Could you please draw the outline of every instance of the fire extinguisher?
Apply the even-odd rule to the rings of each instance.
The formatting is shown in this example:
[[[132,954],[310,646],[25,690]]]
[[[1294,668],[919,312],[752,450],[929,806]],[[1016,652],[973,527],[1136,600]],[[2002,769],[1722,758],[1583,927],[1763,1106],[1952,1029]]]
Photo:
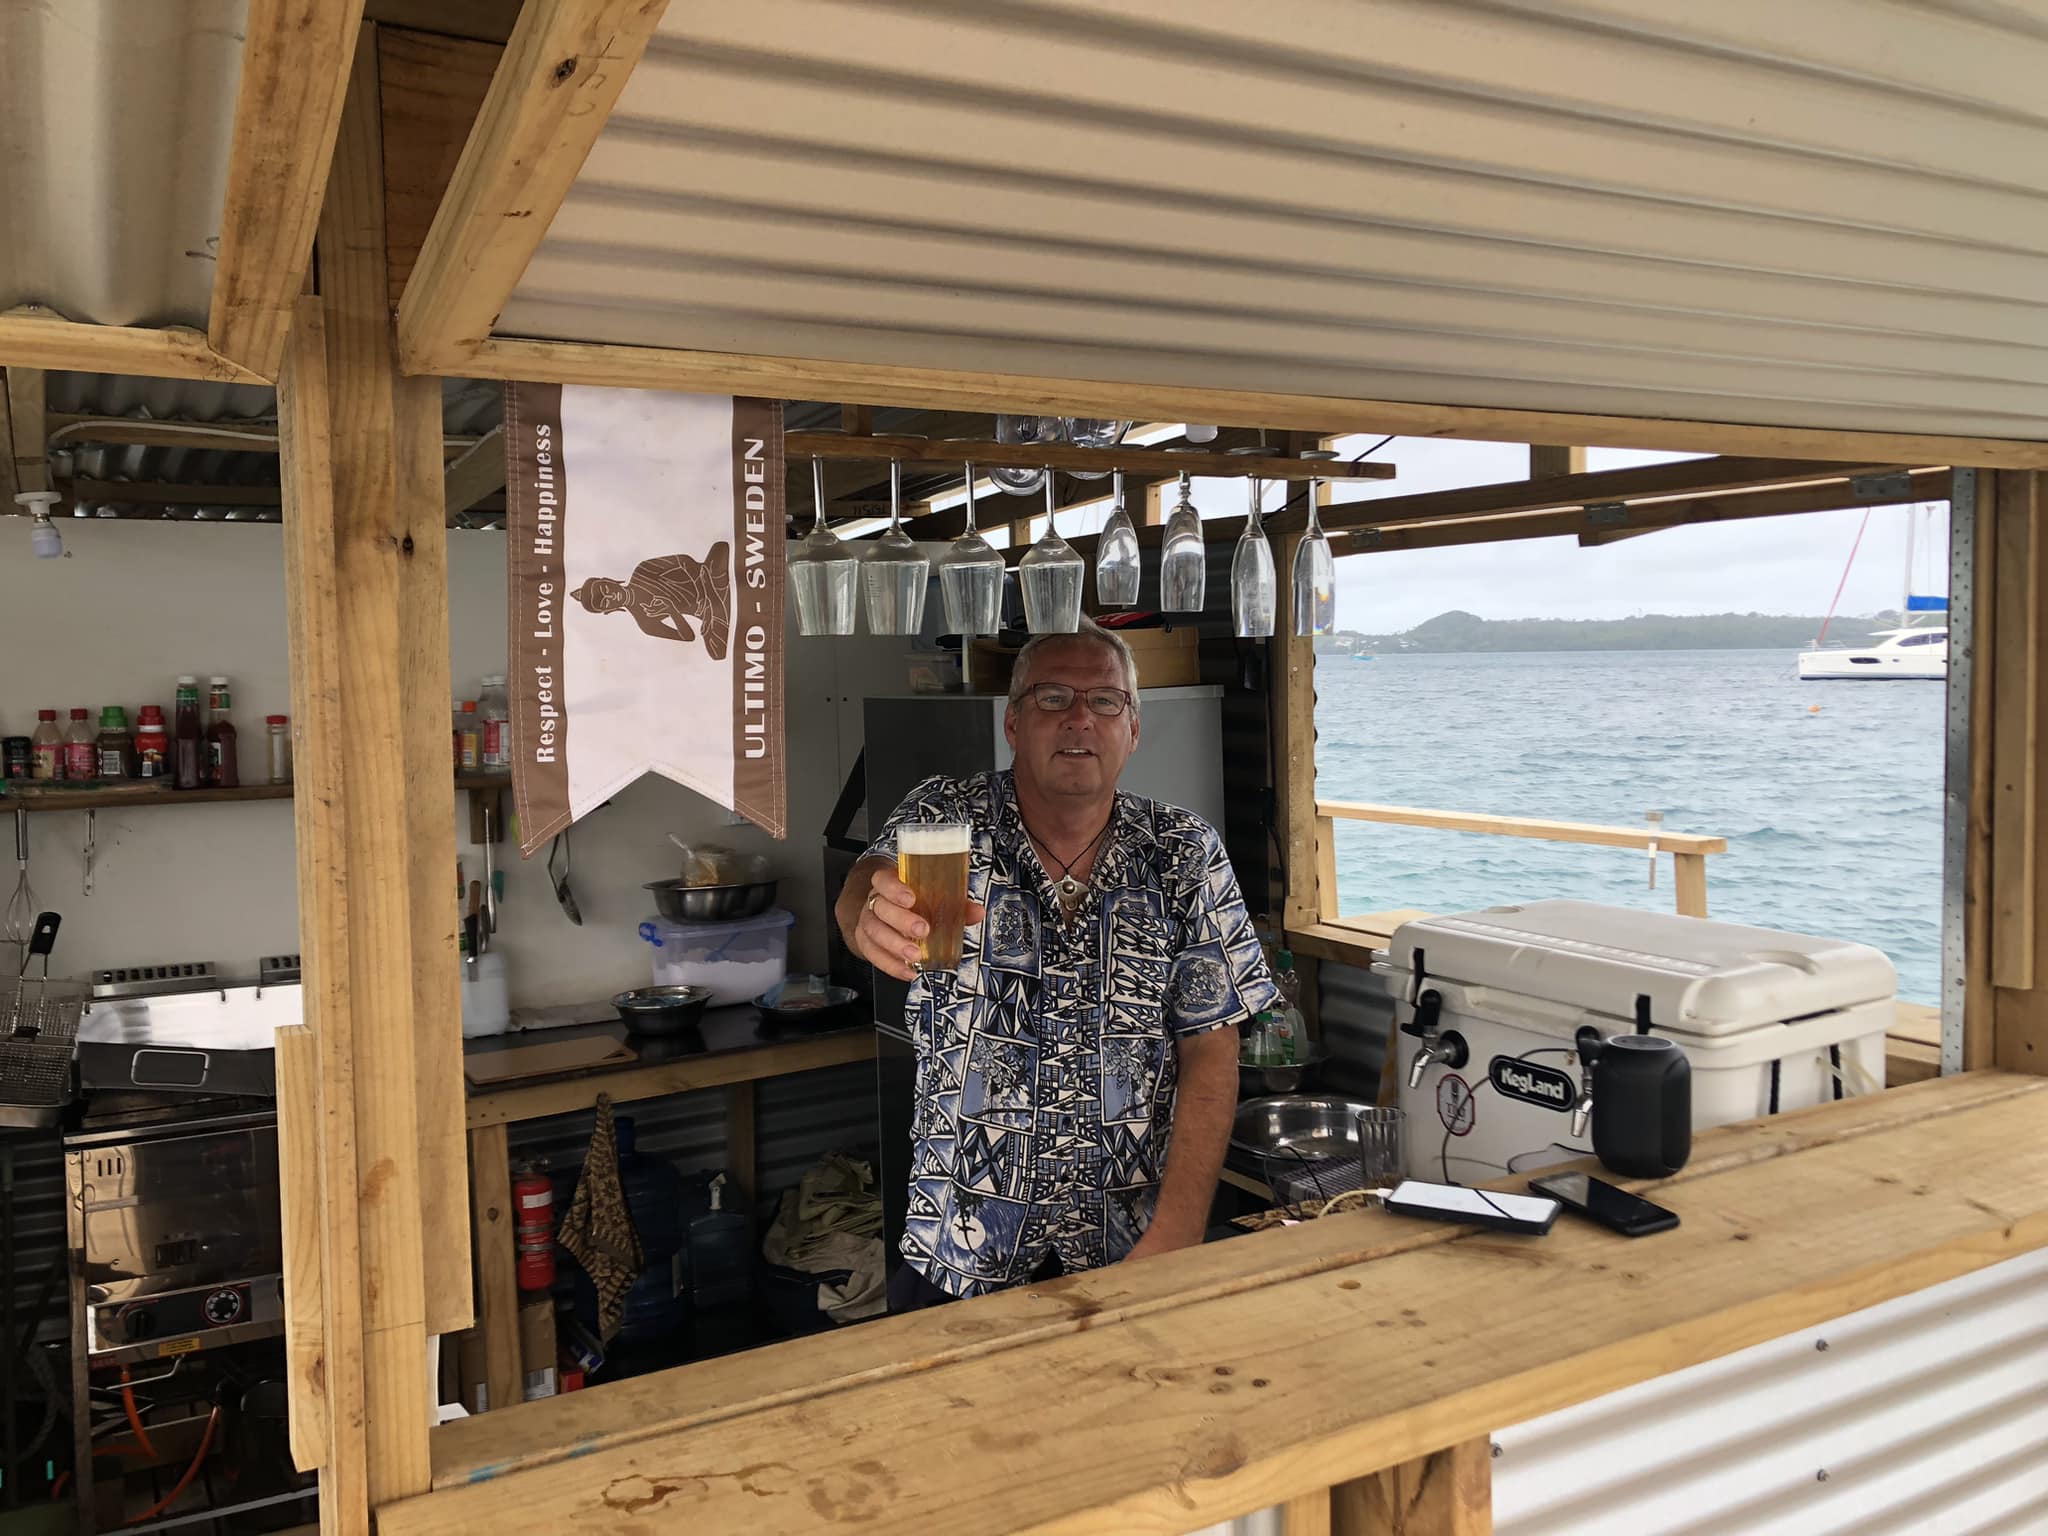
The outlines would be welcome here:
[[[552,1183],[546,1175],[529,1169],[518,1174],[512,1183],[517,1257],[517,1284],[522,1291],[544,1290],[551,1286],[555,1277]]]

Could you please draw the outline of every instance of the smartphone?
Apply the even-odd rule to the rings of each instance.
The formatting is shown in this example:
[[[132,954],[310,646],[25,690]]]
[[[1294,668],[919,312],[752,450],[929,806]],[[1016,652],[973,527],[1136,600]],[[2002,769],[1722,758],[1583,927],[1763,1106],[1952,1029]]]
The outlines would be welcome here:
[[[1674,1228],[1680,1223],[1677,1214],[1601,1180],[1582,1173],[1563,1173],[1532,1179],[1529,1187],[1549,1196],[1565,1206],[1614,1231],[1632,1238]]]
[[[1546,1234],[1560,1212],[1558,1200],[1472,1189],[1460,1186],[1406,1180],[1386,1197],[1385,1208],[1392,1213],[1469,1224],[1530,1235]]]

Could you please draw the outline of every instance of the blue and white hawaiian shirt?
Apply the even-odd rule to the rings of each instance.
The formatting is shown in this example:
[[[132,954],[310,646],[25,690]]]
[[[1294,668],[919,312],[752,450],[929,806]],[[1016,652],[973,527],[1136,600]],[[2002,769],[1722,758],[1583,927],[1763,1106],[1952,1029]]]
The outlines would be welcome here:
[[[919,976],[905,1007],[918,1062],[909,1201],[902,1253],[913,1267],[952,1296],[972,1296],[1022,1282],[1052,1253],[1069,1272],[1103,1266],[1127,1256],[1150,1220],[1166,1159],[1177,1073],[1175,1039],[1239,1024],[1279,998],[1219,838],[1205,821],[1184,809],[1119,792],[1089,888],[1070,923],[1019,817],[1010,771],[969,778],[930,777],[913,789],[866,853],[893,859],[897,828],[919,822],[963,822],[973,829],[968,887],[988,911],[982,925],[968,929],[959,971]]]

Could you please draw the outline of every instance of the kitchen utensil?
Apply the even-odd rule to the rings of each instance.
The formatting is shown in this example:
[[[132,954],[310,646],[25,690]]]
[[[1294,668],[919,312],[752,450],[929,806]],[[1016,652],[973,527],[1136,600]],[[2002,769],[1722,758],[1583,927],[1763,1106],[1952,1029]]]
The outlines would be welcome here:
[[[852,988],[832,983],[829,978],[816,975],[793,975],[753,1000],[762,1017],[763,1029],[770,1032],[815,1031],[836,1028],[855,1021],[855,1008],[860,995]]]
[[[1116,471],[1113,480],[1113,511],[1098,537],[1096,573],[1097,600],[1100,606],[1126,608],[1136,605],[1141,576],[1139,547],[1134,527],[1125,503],[1123,472]]]
[[[1057,532],[1054,478],[1048,471],[1045,482],[1047,520],[1046,531],[1021,561],[1018,571],[1028,627],[1033,634],[1072,633],[1079,628],[1081,598],[1086,562]]]
[[[18,878],[5,916],[5,939],[19,948],[25,947],[32,932],[37,914],[37,902],[29,878],[29,841],[27,811],[25,807],[17,806],[14,812]]]
[[[733,920],[757,916],[774,903],[778,881],[771,880],[694,887],[679,880],[650,881],[643,888],[653,893],[660,916],[677,923]]]
[[[1326,1058],[1320,1051],[1312,1049],[1306,1057],[1289,1064],[1267,1065],[1240,1059],[1240,1094],[1247,1097],[1296,1093],[1308,1086],[1319,1073]]]
[[[1191,498],[1191,482],[1187,471],[1179,476],[1178,499],[1166,522],[1162,545],[1159,604],[1164,612],[1199,613],[1204,608],[1207,564],[1201,517]]]
[[[900,461],[891,461],[891,517],[889,529],[870,546],[861,564],[868,628],[873,635],[916,635],[920,630],[931,565],[902,527],[902,485]]]
[[[696,1028],[711,994],[708,988],[691,985],[674,985],[643,988],[617,994],[610,1000],[631,1033],[655,1036],[678,1036]]]
[[[996,421],[997,441],[1004,444],[1026,445],[1060,442],[1063,428],[1059,417],[998,414]],[[990,470],[990,479],[1000,489],[1009,494],[1023,496],[1035,493],[1051,472],[1042,468],[997,467]]]
[[[856,592],[860,561],[855,551],[828,528],[825,516],[826,498],[822,458],[813,455],[814,521],[811,530],[788,555],[787,566],[795,591],[799,633],[803,635],[852,635],[855,629]]]
[[[1319,501],[1320,479],[1312,478],[1307,482],[1308,502],[1308,527],[1296,547],[1291,574],[1291,606],[1294,635],[1306,637],[1331,633],[1334,627],[1334,557],[1328,537],[1321,526]],[[1304,457],[1335,457],[1325,450]]]
[[[583,917],[569,884],[572,867],[572,851],[569,844],[569,833],[566,829],[551,842],[547,863],[547,871],[552,884],[555,897],[563,913],[573,925],[582,926]],[[556,861],[558,853],[561,859],[561,867],[557,872]]]
[[[1074,446],[1094,448],[1110,448],[1119,445],[1130,426],[1130,422],[1110,419],[1060,418],[1061,427],[1066,438]],[[1100,470],[1072,470],[1075,477],[1085,479],[1100,479],[1105,472]]]
[[[483,920],[482,928],[487,936],[494,935],[497,929],[497,897],[498,885],[494,877],[493,862],[493,814],[492,797],[484,796],[481,813],[483,838],[484,875],[482,884]]]
[[[1004,558],[977,531],[975,509],[975,467],[970,461],[965,466],[966,501],[965,506],[966,529],[940,560],[938,572],[948,631],[965,636],[996,634],[1000,628],[1004,580],[1007,572]]]
[[[1263,481],[1255,476],[1249,478],[1249,511],[1247,524],[1237,543],[1232,565],[1232,609],[1236,636],[1248,638],[1266,638],[1274,633],[1277,596],[1275,565],[1262,520]]]
[[[1252,1099],[1240,1104],[1233,1119],[1231,1145],[1262,1158],[1292,1162],[1345,1160],[1358,1157],[1357,1115],[1371,1105],[1342,1098],[1288,1095]]]

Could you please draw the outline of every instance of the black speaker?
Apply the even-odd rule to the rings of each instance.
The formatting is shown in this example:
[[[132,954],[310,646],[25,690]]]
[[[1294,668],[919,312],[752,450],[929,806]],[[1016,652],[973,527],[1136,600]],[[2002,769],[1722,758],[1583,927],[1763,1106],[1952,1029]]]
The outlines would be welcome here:
[[[1672,1040],[1652,1034],[1614,1035],[1602,1043],[1592,1069],[1592,1137],[1596,1155],[1607,1169],[1631,1177],[1662,1178],[1681,1170],[1689,1158],[1691,1139],[1690,1065],[1684,1053]]]

